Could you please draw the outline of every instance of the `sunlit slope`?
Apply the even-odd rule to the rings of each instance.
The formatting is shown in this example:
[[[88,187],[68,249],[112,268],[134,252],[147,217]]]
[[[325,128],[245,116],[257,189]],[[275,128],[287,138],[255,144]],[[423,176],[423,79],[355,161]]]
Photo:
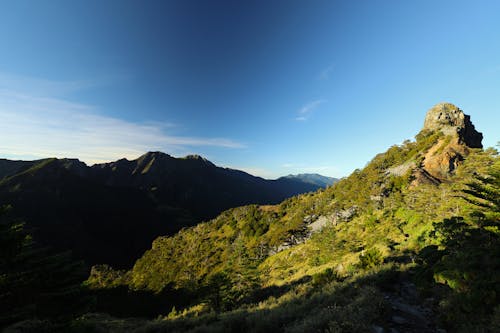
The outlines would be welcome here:
[[[361,170],[357,170],[331,187],[314,193],[297,196],[287,200],[276,206],[246,206],[227,211],[211,221],[182,231],[173,237],[161,237],[154,241],[152,248],[137,262],[131,272],[131,284],[136,288],[144,288],[158,291],[170,283],[178,287],[199,288],[214,274],[221,272],[243,276],[239,269],[252,270],[263,285],[280,284],[316,273],[330,266],[342,274],[347,274],[366,251],[376,251],[384,257],[397,256],[409,251],[416,251],[429,243],[428,234],[434,222],[453,215],[466,213],[468,206],[455,195],[471,179],[474,172],[485,171],[492,162],[491,152],[485,152],[478,148],[470,148],[455,135],[437,130],[424,129],[416,138],[415,142],[407,141],[400,145],[393,146],[384,153],[378,155]],[[448,150],[460,147],[463,157],[452,169],[435,176],[424,167],[426,161],[449,156]]]
[[[126,290],[128,295],[148,294],[153,299],[162,301],[161,306],[151,310],[150,316],[164,315],[159,320],[148,322],[145,331],[165,332],[208,331],[302,332],[306,331],[365,332],[397,330],[408,332],[439,332],[442,326],[451,331],[491,330],[496,324],[498,309],[498,275],[500,207],[500,162],[497,150],[479,148],[481,134],[475,131],[467,116],[452,104],[440,104],[429,111],[425,126],[414,141],[405,141],[374,157],[366,166],[328,188],[288,199],[277,205],[252,205],[229,209],[213,220],[182,230],[172,237],[158,237],[130,271],[115,271],[105,266],[95,266],[86,285],[115,301],[114,290]],[[107,317],[81,322],[93,325],[106,325]],[[102,311],[114,314],[114,307],[104,307]],[[136,313],[131,306],[129,315]],[[165,308],[172,309],[167,316]]]

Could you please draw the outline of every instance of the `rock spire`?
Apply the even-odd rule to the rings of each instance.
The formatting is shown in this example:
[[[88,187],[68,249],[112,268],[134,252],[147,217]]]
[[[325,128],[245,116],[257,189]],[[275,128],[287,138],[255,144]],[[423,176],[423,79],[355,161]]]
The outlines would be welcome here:
[[[482,140],[483,136],[482,133],[478,132],[470,120],[470,116],[466,115],[456,106],[450,103],[439,103],[430,109],[427,113],[425,118],[423,130],[430,130],[432,131],[439,130],[446,135],[458,136],[459,141],[470,148],[482,148]]]

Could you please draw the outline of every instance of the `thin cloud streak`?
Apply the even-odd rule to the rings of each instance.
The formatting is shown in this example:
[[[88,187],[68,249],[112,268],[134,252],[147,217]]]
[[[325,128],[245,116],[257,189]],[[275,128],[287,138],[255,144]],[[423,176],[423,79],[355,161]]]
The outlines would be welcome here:
[[[135,158],[147,151],[160,150],[173,154],[180,151],[184,151],[189,147],[216,147],[236,149],[246,147],[242,144],[227,138],[209,138],[173,135],[169,135],[164,131],[170,129],[170,124],[149,122],[141,124],[98,114],[95,107],[71,102],[56,98],[38,97],[6,89],[0,89],[0,155],[36,156],[41,158],[48,157],[76,157],[90,164],[115,160],[119,158]]]
[[[319,99],[311,102],[303,106],[298,112],[299,115],[295,118],[295,120],[300,121],[304,121],[308,120],[311,115],[315,109],[316,109],[322,104],[326,102],[327,101],[323,99]]]
[[[41,78],[18,75],[2,72],[0,72],[0,89],[4,90],[21,91],[32,96],[64,96],[65,94],[86,89],[100,87],[127,80],[129,76],[124,74],[118,75],[108,75],[108,76],[90,80],[82,80],[60,81],[49,80]]]

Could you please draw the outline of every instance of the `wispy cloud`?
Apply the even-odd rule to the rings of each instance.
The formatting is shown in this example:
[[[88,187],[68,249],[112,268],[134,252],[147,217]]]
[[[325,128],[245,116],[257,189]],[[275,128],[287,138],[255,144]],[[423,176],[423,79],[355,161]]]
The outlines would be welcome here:
[[[174,125],[167,123],[161,123],[145,120],[142,124],[100,114],[97,107],[68,101],[61,98],[35,96],[29,92],[22,92],[17,89],[8,89],[4,83],[0,88],[0,156],[67,157],[76,157],[90,164],[118,159],[123,157],[130,158],[135,158],[146,151],[159,150],[174,154],[188,150],[193,147],[203,147],[244,148],[243,144],[227,138],[201,137],[174,135],[167,133]]]
[[[300,121],[306,121],[310,117],[314,110],[318,108],[321,104],[326,103],[326,100],[322,99],[318,99],[311,102],[305,105],[300,109],[299,108],[298,114],[295,120]]]
[[[85,89],[105,86],[117,81],[122,81],[127,79],[127,75],[112,75],[91,80],[87,79],[62,81],[49,80],[42,78],[11,74],[11,73],[0,72],[0,89],[15,91],[35,96],[44,96],[59,97],[75,91],[80,91]]]
[[[330,65],[322,70],[319,76],[319,79],[322,80],[327,80],[329,79],[331,75],[334,70],[334,65]]]

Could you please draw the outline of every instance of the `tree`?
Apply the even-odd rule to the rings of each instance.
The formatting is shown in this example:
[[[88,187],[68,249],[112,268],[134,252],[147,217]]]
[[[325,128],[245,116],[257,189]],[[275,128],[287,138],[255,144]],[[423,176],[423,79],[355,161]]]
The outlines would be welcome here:
[[[11,216],[8,207],[0,207],[0,326],[21,320],[35,318],[63,319],[86,310],[90,303],[90,299],[81,285],[86,273],[82,262],[73,262],[69,253],[51,253],[46,249],[37,245],[25,229],[24,224]]]
[[[420,254],[425,260],[424,270],[432,272],[433,279],[436,283],[449,287],[444,299],[442,313],[449,324],[454,325],[461,323],[478,321],[481,317],[485,322],[495,308],[499,306],[500,294],[500,200],[500,161],[496,161],[487,176],[479,176],[464,190],[463,198],[468,202],[474,204],[475,208],[468,217],[456,216],[434,224],[434,231],[430,234],[439,241],[442,249],[438,250],[438,246],[425,248]],[[426,261],[425,258],[435,258]]]
[[[475,181],[467,184],[468,188],[464,190],[465,195],[463,199],[473,204],[478,208],[478,211],[482,211],[490,216],[483,216],[498,225],[500,218],[500,163],[498,162],[491,167],[488,176],[483,176],[477,175]]]

